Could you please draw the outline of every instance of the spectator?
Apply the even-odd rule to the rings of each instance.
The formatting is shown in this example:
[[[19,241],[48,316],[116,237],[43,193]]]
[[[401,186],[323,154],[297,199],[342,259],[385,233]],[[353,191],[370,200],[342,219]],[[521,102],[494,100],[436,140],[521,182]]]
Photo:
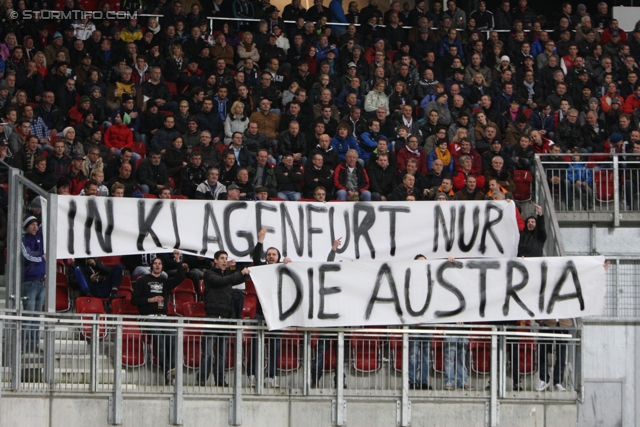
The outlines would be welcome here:
[[[468,178],[472,176],[476,179],[476,183],[479,188],[484,188],[485,179],[481,172],[474,170],[472,157],[466,154],[459,157],[459,165],[453,176],[453,184],[455,192],[463,190],[468,183]]]
[[[57,178],[53,175],[47,171],[47,158],[40,156],[35,158],[34,163],[33,169],[31,173],[26,174],[26,178],[47,192],[54,188],[56,184]]]
[[[180,132],[175,128],[175,118],[171,116],[167,116],[164,120],[164,124],[163,128],[157,130],[154,134],[150,142],[150,149],[158,152],[163,155],[164,155],[166,151],[171,145],[171,141],[176,137],[180,136]]]
[[[437,144],[435,149],[431,152],[427,158],[427,169],[431,169],[435,160],[437,159],[442,161],[444,169],[448,174],[452,174],[454,170],[454,163],[453,157],[450,152],[448,148],[448,144],[446,139],[442,138],[437,140]]]
[[[300,130],[300,125],[296,120],[289,123],[288,131],[280,133],[278,140],[278,151],[281,155],[286,152],[292,152],[294,157],[294,162],[304,165],[307,161],[307,143],[306,136]]]
[[[341,160],[338,153],[331,144],[331,140],[330,136],[326,134],[323,134],[319,137],[317,146],[312,150],[310,152],[308,157],[311,161],[315,154],[321,154],[323,158],[323,166],[327,168],[333,172]],[[310,163],[308,159],[306,167],[309,167]],[[358,147],[355,144],[354,147]]]
[[[270,111],[271,107],[271,102],[267,99],[262,99],[259,104],[260,110],[253,113],[250,117],[250,122],[254,122],[258,124],[258,131],[263,133],[271,140],[276,140],[278,136],[278,128],[280,119],[278,115]]]
[[[418,170],[422,175],[426,175],[427,171],[428,171],[426,157],[424,150],[418,146],[418,136],[412,135],[408,137],[407,145],[398,151],[397,158],[397,169],[401,171],[406,170],[407,159],[413,158],[417,160],[418,164]]]
[[[492,179],[496,179],[499,184],[509,192],[513,192],[515,189],[515,184],[510,173],[504,168],[505,160],[500,156],[494,156],[491,162],[491,168],[485,171],[484,175],[485,177],[485,188],[487,188],[488,184]]]
[[[161,153],[157,151],[152,151],[149,157],[141,162],[136,173],[142,193],[147,194],[149,193],[158,195],[161,190],[166,187],[169,187],[169,178],[167,168],[165,164],[161,162]]]
[[[303,178],[303,174],[299,164],[294,163],[294,155],[290,152],[285,152],[282,156],[281,162],[276,168],[276,173],[278,196],[280,198],[291,201],[297,201],[302,197],[300,193],[301,185]]]
[[[202,153],[199,151],[193,151],[189,157],[189,163],[182,168],[180,173],[181,179],[181,193],[191,199],[195,198],[195,195],[198,185],[206,180],[207,176],[207,170],[202,164]]]
[[[32,216],[28,216],[23,220],[22,227],[23,231],[22,244],[22,282],[20,291],[23,309],[30,312],[41,311],[44,301],[44,282],[46,270],[46,263],[44,251],[44,240],[41,227],[39,227],[36,217]],[[39,353],[39,327],[37,322],[25,322],[22,339],[22,351],[25,353]]]
[[[227,270],[228,264],[228,254],[224,251],[217,251],[214,255],[213,267],[204,273],[204,283],[205,289],[204,296],[205,310],[208,318],[214,319],[227,319],[235,317],[234,303],[232,293],[232,287],[248,281],[250,272],[248,268],[233,271]],[[209,376],[212,363],[217,387],[228,387],[224,380],[225,362],[227,356],[226,345],[229,338],[227,333],[220,333],[210,330],[204,334],[205,343],[202,347],[202,354],[198,379],[198,385],[205,386]],[[215,361],[214,356],[214,343],[216,347]]]
[[[337,190],[337,200],[347,200],[347,196],[355,197],[362,201],[371,201],[371,194],[369,190],[369,178],[364,168],[358,161],[358,152],[352,149],[347,152],[345,162],[340,164],[336,169],[334,175],[334,185]]]
[[[402,179],[402,183],[396,187],[393,191],[389,196],[389,201],[422,200],[422,194],[416,189],[415,184],[415,176],[410,174],[405,174]]]
[[[535,171],[534,160],[535,154],[532,145],[531,137],[525,135],[520,137],[519,143],[512,148],[512,159],[515,170],[528,170],[534,175]]]
[[[136,195],[141,198],[142,192],[140,186],[137,182],[132,175],[133,166],[128,162],[123,162],[118,169],[117,175],[111,177],[108,184],[109,187],[113,187],[116,183],[117,184],[121,185],[123,189],[123,197],[132,197]]]
[[[63,140],[56,140],[53,145],[53,152],[46,158],[47,166],[47,172],[53,176],[57,180],[61,176],[66,174],[70,166],[71,162],[70,158],[64,153],[65,146]]]
[[[376,155],[376,160],[372,162],[373,158],[372,156],[368,162],[367,171],[370,181],[370,188],[371,196],[373,201],[386,201],[394,190],[395,182],[395,168],[390,165],[390,152],[381,152]]]
[[[122,281],[123,269],[122,265],[116,264],[112,267],[105,266],[99,258],[84,258],[75,260],[75,273],[83,295],[93,296],[99,298],[108,298],[111,300],[119,297],[117,294]]]
[[[571,156],[572,162],[569,164],[566,172],[568,181],[572,184],[572,193],[571,198],[574,200],[578,200],[581,206],[585,210],[591,210],[594,204],[592,184],[593,182],[593,173],[589,166],[585,163],[580,155],[580,150],[575,147],[572,151],[573,155]]]
[[[276,188],[278,184],[275,172],[275,168],[268,162],[268,151],[265,147],[258,150],[255,164],[247,168],[250,182],[256,187],[262,187],[267,188],[270,198],[277,197],[277,193]]]
[[[43,152],[39,147],[37,136],[31,135],[26,137],[26,143],[14,154],[12,166],[23,171],[26,175],[33,171],[35,164],[35,160],[39,157],[43,157]]]
[[[539,257],[543,256],[543,251],[547,236],[545,229],[542,206],[535,205],[537,216],[531,216],[526,219],[525,226],[525,230],[520,232],[520,238],[518,248],[518,257]]]
[[[219,174],[219,169],[215,168],[211,168],[207,171],[207,179],[198,185],[195,192],[195,199],[206,200],[225,200],[227,191],[226,186],[218,182]]]
[[[152,321],[157,322],[164,321],[157,315],[166,316],[170,292],[184,280],[185,276],[179,252],[174,250],[173,257],[176,264],[176,275],[170,279],[162,276],[164,264],[162,259],[158,257],[154,258],[151,265],[151,272],[135,282],[131,304],[138,307],[141,316],[155,316]],[[146,331],[156,352],[156,360],[164,375],[165,384],[172,384],[175,374],[174,345],[175,337],[170,333],[159,331],[155,328]]]

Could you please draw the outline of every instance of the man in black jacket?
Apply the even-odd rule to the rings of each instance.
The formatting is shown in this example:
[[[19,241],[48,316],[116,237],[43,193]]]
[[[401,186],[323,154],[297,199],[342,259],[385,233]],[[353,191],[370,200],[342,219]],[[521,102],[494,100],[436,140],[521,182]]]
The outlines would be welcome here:
[[[257,241],[252,256],[254,266],[269,265],[279,263],[281,258],[280,252],[277,248],[273,247],[268,248],[265,254],[265,260],[262,262],[263,245],[267,232],[267,228],[262,228],[258,233]],[[265,380],[265,386],[270,387],[279,387],[279,383],[278,372],[276,362],[279,358],[280,348],[280,339],[272,338],[269,343],[269,357],[268,355],[269,365]],[[254,363],[257,359],[257,353],[258,345],[256,344],[252,347],[254,348],[253,358],[250,362],[251,382],[252,387],[255,381],[254,377],[256,368]],[[264,320],[262,309],[260,304],[258,304],[255,320]],[[285,265],[292,261],[290,258],[286,257],[282,260]]]
[[[170,279],[162,276],[163,270],[163,261],[158,257],[153,260],[150,274],[144,276],[135,283],[131,303],[138,307],[140,314],[155,317],[149,321],[161,321],[167,314],[167,301],[169,301],[169,293],[183,281],[185,277],[179,251],[174,251],[173,256],[177,266],[176,275]],[[166,384],[171,383],[175,374],[175,352],[174,347],[175,335],[170,332],[160,332],[156,329],[152,329],[145,332],[152,337],[152,345],[156,352],[157,362],[163,371]]]
[[[240,271],[227,270],[228,264],[228,254],[224,251],[217,251],[214,255],[213,269],[204,272],[204,283],[205,287],[204,300],[207,317],[226,319],[235,317],[235,312],[231,287],[243,283],[248,279],[249,269],[245,268]],[[209,376],[212,363],[214,342],[216,344],[216,351],[214,366],[216,385],[220,387],[229,387],[224,381],[224,374],[226,354],[226,341],[228,337],[227,333],[210,330],[205,335],[205,344],[202,348],[202,354],[198,379],[200,385],[204,386]]]
[[[543,211],[541,206],[535,205],[537,217],[531,216],[526,219],[525,228],[524,230],[520,232],[520,238],[518,248],[518,257],[543,257],[543,248],[547,238],[544,224]]]
[[[393,192],[395,185],[395,168],[389,165],[389,153],[381,153],[377,155],[375,163],[369,165],[368,170],[370,182],[370,188],[371,196],[373,201],[386,201],[388,196]]]

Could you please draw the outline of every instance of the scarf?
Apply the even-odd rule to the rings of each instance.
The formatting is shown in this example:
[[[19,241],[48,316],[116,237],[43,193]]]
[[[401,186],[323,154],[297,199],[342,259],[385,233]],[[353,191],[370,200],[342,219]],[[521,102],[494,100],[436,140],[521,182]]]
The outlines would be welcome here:
[[[242,43],[242,44],[247,52],[249,52],[251,51],[253,47],[253,43]]]
[[[525,81],[523,81],[522,84],[526,87],[528,91],[528,95],[529,99],[532,99],[534,95],[534,92],[533,87],[535,83],[536,82],[533,82],[530,84]]]
[[[443,153],[438,149],[436,147],[435,151],[437,159],[441,160],[443,163],[445,167],[449,165],[451,161],[451,155],[448,149]]]

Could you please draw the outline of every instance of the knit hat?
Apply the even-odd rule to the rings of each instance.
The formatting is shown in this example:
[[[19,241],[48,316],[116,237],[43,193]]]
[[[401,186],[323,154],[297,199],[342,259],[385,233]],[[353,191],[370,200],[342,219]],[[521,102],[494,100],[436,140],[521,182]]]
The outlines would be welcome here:
[[[623,139],[622,135],[618,133],[613,133],[610,137],[609,139],[610,143],[616,144],[617,143],[621,142]]]
[[[133,98],[130,94],[126,94],[126,93],[122,95],[122,103],[124,103],[130,100],[133,100]]]
[[[63,138],[67,136],[66,135],[69,130],[73,130],[73,127],[69,126],[69,127],[64,128],[62,132],[62,134]]]
[[[500,60],[501,62],[506,61],[506,62],[510,62],[510,58],[506,55],[503,55]]]
[[[101,91],[100,87],[96,86],[92,86],[94,87],[91,87],[90,92],[91,93],[95,91],[96,91],[96,90],[101,92]]]
[[[58,31],[57,30],[54,34],[53,40],[57,39],[58,38],[63,38],[62,34]]]
[[[58,189],[62,187],[69,187],[70,185],[70,183],[69,179],[63,176],[62,176],[58,178],[56,186]]]
[[[122,117],[123,124],[125,125],[129,125],[131,122],[130,116],[126,113],[124,113]]]
[[[35,222],[37,223],[38,222],[36,217],[34,216],[29,216],[25,218],[23,222],[23,230],[24,230],[31,224]]]
[[[621,101],[620,99],[616,97],[617,98],[612,98],[614,99],[610,102],[613,104],[620,104],[621,106]]]
[[[577,6],[577,10],[578,12],[582,11],[586,11],[587,9],[585,5],[584,4],[580,4]]]
[[[157,107],[157,102],[153,99],[149,99],[146,104],[147,110],[148,110],[154,107]]]
[[[590,98],[588,102],[589,104],[591,103],[595,103],[599,104],[599,102],[597,98],[593,97],[591,98]]]
[[[89,97],[85,95],[80,98],[79,103],[90,102],[90,98]]]

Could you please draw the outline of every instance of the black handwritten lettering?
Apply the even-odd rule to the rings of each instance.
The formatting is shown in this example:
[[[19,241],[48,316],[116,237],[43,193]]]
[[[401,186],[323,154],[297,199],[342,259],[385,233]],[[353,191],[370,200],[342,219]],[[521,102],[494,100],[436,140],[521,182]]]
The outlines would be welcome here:
[[[278,301],[279,317],[280,321],[284,321],[294,313],[299,307],[302,301],[302,282],[299,276],[293,270],[289,269],[286,265],[278,266],[277,272],[278,278],[277,287]],[[283,312],[282,302],[283,288],[283,276],[287,276],[292,280],[295,287],[295,291],[296,295],[293,303],[287,310]]]
[[[375,224],[375,210],[370,204],[360,203],[355,203],[354,208],[354,223],[353,227],[354,231],[355,257],[357,259],[361,258],[360,257],[359,243],[360,237],[364,237],[371,255],[371,259],[375,259],[375,249],[368,231]],[[361,223],[359,221],[360,211],[366,213]]]
[[[256,234],[263,228],[265,228],[267,233],[274,234],[276,233],[275,228],[268,226],[263,225],[262,220],[262,211],[277,212],[277,207],[257,201],[255,210],[256,218]],[[265,251],[263,246],[263,250],[260,258],[265,259]]]
[[[172,219],[173,231],[174,229],[175,242],[174,249],[178,249],[180,246],[180,241],[181,243],[179,232],[177,216],[176,204],[175,200],[170,203],[170,210]]]
[[[548,266],[546,261],[542,261],[541,266],[541,282],[539,294],[538,308],[540,313],[544,313],[544,301],[546,289],[547,280]]]
[[[236,231],[236,236],[245,239],[247,242],[247,248],[244,250],[237,249],[233,242],[231,234],[230,219],[234,211],[240,209],[247,209],[247,202],[234,202],[227,205],[224,210],[224,224],[226,224],[224,231],[225,238],[229,252],[236,257],[243,257],[253,252],[254,244],[254,238],[251,232],[243,230]]]
[[[487,248],[486,243],[486,238],[488,232],[495,243],[497,248],[501,254],[504,254],[503,246],[492,228],[501,222],[503,216],[503,212],[500,207],[493,203],[487,203],[485,210],[485,221],[482,233],[481,242],[479,247],[479,251],[483,254],[485,253]],[[498,217],[491,221],[491,211],[498,211]]]
[[[313,227],[312,214],[315,213],[327,213],[327,209],[324,207],[319,207],[312,204],[306,204],[307,226],[307,237],[308,257],[313,259],[313,245],[312,238],[313,234],[322,234],[324,229],[315,227]]]
[[[465,219],[466,206],[463,203],[460,207],[459,221],[458,225],[459,233],[458,245],[461,251],[466,253],[470,252],[473,247],[478,234],[479,228],[479,213],[480,211],[479,206],[476,205],[473,210],[472,219],[473,231],[472,235],[468,244],[466,244],[464,240],[465,228],[466,223],[468,226],[469,221]]]
[[[218,223],[217,219],[213,210],[213,206],[210,202],[205,205],[204,222],[204,226],[202,238],[202,248],[200,252],[201,255],[205,255],[207,253],[208,247],[210,243],[218,245],[219,250],[224,250],[224,244]],[[214,232],[213,236],[209,235],[209,226],[211,222]]]
[[[75,201],[71,200],[69,203],[69,211],[67,217],[68,223],[67,246],[68,251],[71,255],[75,254],[75,250],[74,245],[75,247],[74,233],[75,219],[77,212],[77,205]]]
[[[461,291],[454,285],[444,278],[444,272],[450,268],[463,269],[463,264],[457,260],[452,262],[445,262],[440,265],[436,273],[437,281],[439,285],[450,292],[455,295],[458,300],[459,304],[458,308],[448,311],[439,311],[434,312],[434,316],[437,318],[454,316],[464,311],[466,307],[466,301]]]
[[[485,318],[486,296],[486,278],[488,269],[496,269],[496,270],[500,268],[500,261],[470,261],[466,263],[466,268],[471,269],[479,269],[479,290],[480,296],[479,313],[480,317]]]
[[[337,254],[341,254],[345,252],[350,242],[350,236],[351,238],[350,230],[351,232],[350,226],[349,211],[345,210],[343,214],[344,218],[345,228],[345,235],[343,239],[342,246],[337,249],[336,252]],[[332,244],[335,241],[336,237],[334,225],[334,216],[335,208],[331,207],[329,210],[329,220],[330,236]]]
[[[370,318],[373,308],[376,302],[387,303],[393,303],[395,308],[396,313],[400,318],[402,315],[402,311],[397,292],[395,281],[392,274],[390,266],[384,262],[378,271],[373,292],[369,300],[365,316],[366,321]],[[391,298],[387,298],[377,297],[384,277],[388,283],[392,296]]]
[[[281,222],[282,242],[282,254],[284,258],[288,255],[287,224],[290,228],[295,249],[297,256],[300,257],[303,255],[304,245],[304,222],[303,207],[298,204],[299,224],[299,233],[300,238],[298,239],[286,203],[280,203]]]
[[[396,231],[396,213],[409,213],[411,212],[409,207],[399,206],[383,206],[378,207],[378,211],[383,212],[389,212],[390,218],[389,224],[390,246],[390,255],[395,257],[396,247],[396,243],[395,239]]]
[[[555,285],[547,307],[547,315],[552,313],[556,302],[572,299],[577,299],[580,306],[580,311],[584,311],[585,305],[580,282],[576,267],[573,261],[569,260],[564,267],[561,277],[558,280]],[[575,289],[575,292],[562,295],[559,294],[566,280],[569,273],[571,273],[572,278]]]
[[[525,310],[530,317],[534,317],[534,313],[527,307],[517,294],[517,291],[522,290],[527,284],[529,280],[529,274],[527,268],[521,262],[511,260],[507,262],[507,280],[505,301],[502,310],[505,317],[509,315],[509,309],[510,299],[513,298],[516,303],[524,310]],[[514,269],[518,270],[522,274],[522,279],[520,283],[514,286],[513,283],[513,271]]]
[[[159,213],[163,207],[163,202],[159,200],[156,202],[151,204],[152,206],[151,210],[148,216],[145,216],[145,208],[146,204],[144,199],[138,201],[138,224],[139,232],[137,242],[137,249],[140,251],[146,251],[143,244],[145,239],[150,234],[155,245],[161,249],[162,245],[158,237],[152,228],[152,226]]]
[[[313,319],[314,305],[314,286],[313,282],[314,276],[314,268],[307,268],[308,284],[308,294],[309,298],[308,311],[308,319]]]
[[[405,300],[405,304],[407,311],[411,316],[415,317],[423,315],[426,311],[430,305],[432,295],[433,287],[433,282],[432,278],[431,265],[427,265],[426,269],[427,273],[427,294],[425,302],[421,309],[417,311],[413,310],[411,303],[410,292],[411,270],[410,268],[407,268],[405,275],[404,294]]]
[[[87,198],[87,217],[85,223],[84,235],[85,245],[85,251],[87,255],[91,254],[90,244],[91,236],[91,229],[94,222],[95,222],[95,229],[99,245],[104,252],[109,253],[113,252],[111,241],[111,236],[114,227],[113,204],[113,200],[108,197],[105,201],[105,207],[107,219],[107,226],[104,235],[102,233],[103,222],[97,207],[96,199],[92,198]]]
[[[325,313],[324,309],[325,305],[325,296],[339,293],[342,291],[340,287],[325,287],[325,279],[326,273],[331,272],[337,272],[341,271],[341,266],[336,264],[328,264],[326,265],[321,265],[319,268],[319,292],[320,298],[318,316],[319,319],[337,319],[340,317],[339,313]]]
[[[440,225],[442,226],[445,242],[445,251],[450,252],[454,244],[455,232],[456,206],[450,206],[450,228],[448,231],[445,218],[440,204],[436,204],[434,208],[434,216],[435,220],[434,225],[434,229],[433,252],[436,253],[438,249],[439,239],[439,233]]]

